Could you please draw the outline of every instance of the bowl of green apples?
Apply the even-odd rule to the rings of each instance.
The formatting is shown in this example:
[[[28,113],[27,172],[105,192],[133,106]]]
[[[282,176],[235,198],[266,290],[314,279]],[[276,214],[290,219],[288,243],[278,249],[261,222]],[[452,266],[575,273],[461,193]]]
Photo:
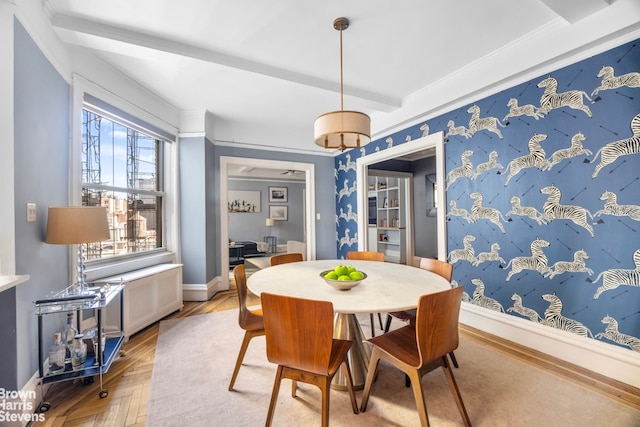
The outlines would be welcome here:
[[[354,267],[341,264],[331,270],[327,270],[320,273],[320,275],[325,281],[328,284],[337,290],[346,291],[358,286],[367,277],[366,273],[359,271]]]

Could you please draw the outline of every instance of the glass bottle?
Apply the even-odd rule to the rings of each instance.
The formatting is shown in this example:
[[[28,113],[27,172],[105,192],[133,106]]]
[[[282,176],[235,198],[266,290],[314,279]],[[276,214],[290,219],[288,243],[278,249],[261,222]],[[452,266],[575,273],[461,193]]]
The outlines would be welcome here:
[[[65,355],[67,361],[69,361],[72,348],[74,344],[74,338],[78,332],[73,325],[74,315],[71,311],[67,315],[67,323],[65,328],[62,334],[62,341],[66,348]]]
[[[49,374],[55,374],[63,372],[65,369],[65,347],[61,341],[61,333],[54,333],[54,344],[50,347],[48,355],[49,357]]]
[[[73,346],[71,350],[71,360],[72,370],[76,371],[84,369],[87,353],[87,348],[86,344],[83,339],[84,338],[84,334],[76,334],[74,338],[74,342]]]

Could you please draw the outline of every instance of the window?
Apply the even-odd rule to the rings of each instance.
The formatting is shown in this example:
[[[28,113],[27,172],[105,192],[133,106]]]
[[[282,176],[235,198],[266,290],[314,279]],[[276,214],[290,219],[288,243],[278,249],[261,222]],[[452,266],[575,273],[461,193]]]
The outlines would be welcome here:
[[[82,113],[82,204],[86,206],[103,206],[107,208],[111,237],[106,241],[89,244],[86,253],[87,261],[141,253],[164,247],[163,236],[163,207],[164,203],[163,178],[163,149],[165,141],[153,136],[151,131],[146,133],[142,127],[136,125],[125,119],[120,121],[115,114],[105,114],[100,110],[95,111],[86,103]]]

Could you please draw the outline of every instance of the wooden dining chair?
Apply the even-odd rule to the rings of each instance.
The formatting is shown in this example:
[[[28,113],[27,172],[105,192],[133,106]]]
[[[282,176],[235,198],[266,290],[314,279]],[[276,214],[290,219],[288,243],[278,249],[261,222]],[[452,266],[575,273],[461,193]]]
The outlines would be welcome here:
[[[303,255],[300,253],[284,253],[286,254],[277,255],[270,257],[270,265],[273,266],[287,263],[303,261]]]
[[[363,393],[360,410],[365,413],[379,361],[384,360],[402,371],[410,377],[421,425],[429,426],[427,410],[421,379],[427,373],[442,366],[465,426],[471,426],[470,421],[451,368],[447,355],[457,348],[459,343],[458,328],[460,306],[464,287],[459,286],[443,291],[421,296],[418,302],[417,313],[415,324],[405,326],[366,341],[373,346]]]
[[[420,268],[429,271],[433,272],[444,278],[451,283],[452,278],[453,264],[435,259],[429,258],[422,258],[420,261]],[[387,314],[386,324],[384,329],[385,333],[389,331],[392,319],[394,317],[400,320],[411,323],[415,321],[416,313],[416,309],[408,310],[393,312]],[[454,353],[451,352],[450,357],[455,368],[458,368],[458,363]]]
[[[233,390],[233,387],[244,358],[245,353],[252,338],[259,336],[265,335],[262,311],[261,309],[249,310],[247,306],[247,297],[248,291],[246,283],[246,278],[244,265],[240,264],[234,268],[233,272],[238,296],[239,310],[238,322],[240,327],[245,330],[244,336],[231,379],[229,386],[229,391]]]
[[[299,381],[317,386],[322,391],[322,426],[329,426],[330,383],[341,366],[347,380],[347,387],[354,414],[358,413],[353,386],[352,377],[347,354],[353,343],[352,340],[333,339],[333,323],[334,313],[332,303],[327,301],[311,300],[272,294],[262,292],[261,297],[266,335],[266,347],[267,357],[270,362],[278,365],[266,422],[266,427],[271,425],[282,378],[292,379],[292,397],[296,396],[297,382]]]
[[[350,251],[346,254],[348,260],[364,260],[373,261],[384,262],[384,253],[380,252],[366,251]],[[370,313],[371,333],[372,336],[375,336],[375,327],[373,313]],[[378,318],[380,325],[380,329],[384,330],[382,318],[382,314],[378,313]]]

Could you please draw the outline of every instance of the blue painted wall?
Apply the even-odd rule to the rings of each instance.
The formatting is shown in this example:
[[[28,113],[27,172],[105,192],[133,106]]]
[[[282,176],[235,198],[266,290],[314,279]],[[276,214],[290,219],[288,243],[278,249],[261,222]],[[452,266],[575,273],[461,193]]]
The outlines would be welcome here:
[[[348,186],[355,182],[355,169],[340,170],[339,166],[364,155],[438,131],[445,131],[449,261],[454,264],[454,282],[465,287],[465,299],[475,304],[640,352],[640,242],[640,74],[640,42],[635,41],[521,84],[371,143],[362,149],[347,152],[335,158],[337,192],[348,180]],[[356,192],[340,199],[336,191],[336,211],[350,203],[355,206]],[[624,82],[607,83],[604,66],[613,67],[614,76],[627,75]],[[614,193],[621,208],[605,209],[605,191]],[[558,204],[545,206],[555,188],[560,196]],[[557,96],[544,96],[553,83],[549,76],[557,82]],[[479,165],[490,162],[491,152],[498,166],[478,169]],[[340,223],[337,228],[339,238],[344,236],[348,224]],[[338,247],[338,256],[344,256],[354,245]],[[541,242],[540,252],[533,258],[531,247]],[[471,218],[466,219],[455,209],[465,210]],[[484,120],[474,121],[474,110]],[[489,256],[493,245],[495,256]]]
[[[24,385],[37,368],[37,333],[33,302],[65,286],[69,277],[69,247],[65,245],[52,245],[44,244],[48,206],[69,205],[69,107],[70,103],[69,86],[44,56],[17,20],[14,23],[14,71],[15,177],[15,204],[16,274],[30,274],[30,280],[16,288],[16,314],[17,364],[14,368],[18,386]],[[44,324],[45,349],[53,342],[53,332],[63,330],[65,318],[51,315]],[[26,203],[37,203],[37,222],[26,223]]]

